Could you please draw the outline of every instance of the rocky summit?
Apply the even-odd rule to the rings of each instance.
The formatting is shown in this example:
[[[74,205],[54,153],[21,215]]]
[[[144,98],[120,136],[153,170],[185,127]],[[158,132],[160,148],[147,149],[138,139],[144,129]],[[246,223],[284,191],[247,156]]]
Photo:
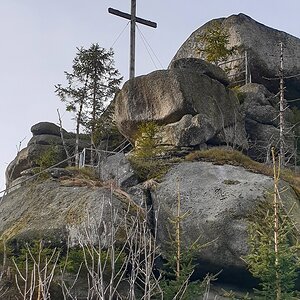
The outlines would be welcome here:
[[[279,41],[284,42],[286,55],[294,58],[286,63],[286,75],[300,74],[300,40],[288,34],[268,27],[242,14],[211,21],[197,29],[180,48],[166,70],[160,70],[126,81],[105,113],[99,117],[102,131],[94,153],[101,153],[98,161],[91,160],[88,168],[66,167],[66,146],[74,155],[75,135],[50,122],[42,122],[31,126],[32,138],[9,165],[6,171],[8,191],[0,200],[0,240],[5,247],[0,248],[4,262],[0,269],[0,279],[3,273],[5,285],[0,281],[0,294],[7,287],[12,300],[18,293],[18,289],[9,289],[13,285],[10,272],[13,266],[24,266],[25,252],[38,241],[43,241],[46,253],[59,250],[58,266],[60,271],[52,273],[54,285],[49,288],[52,299],[89,299],[91,291],[102,290],[102,299],[106,299],[110,291],[115,296],[108,299],[145,299],[141,286],[146,284],[146,277],[150,285],[166,280],[156,292],[170,292],[170,286],[179,272],[173,264],[185,262],[190,281],[185,278],[184,282],[192,286],[208,274],[217,274],[203,292],[185,299],[251,299],[253,288],[258,288],[258,281],[250,271],[245,259],[250,250],[250,222],[265,226],[273,206],[274,195],[279,196],[281,211],[292,220],[293,238],[299,239],[300,209],[300,178],[297,173],[299,149],[298,143],[300,112],[296,105],[286,106],[283,113],[286,129],[284,142],[286,165],[274,188],[271,148],[277,155],[280,133],[278,86],[265,78],[278,76]],[[217,66],[206,61],[205,53],[200,51],[205,45],[198,39],[216,21],[229,35],[229,47],[235,47],[239,51],[230,58],[234,61]],[[300,78],[286,79],[286,97],[300,97]],[[233,75],[245,69],[245,60],[234,60],[240,56],[245,57],[246,50],[252,82],[245,82],[244,75]],[[79,149],[89,148],[89,136],[81,135]],[[114,149],[125,149],[123,138],[132,144],[133,149],[127,152]],[[155,129],[152,135],[144,129],[146,124],[154,124]],[[6,273],[1,271],[7,261],[17,261],[9,266]],[[173,265],[175,272],[169,275]]]
[[[172,63],[177,60],[183,58],[205,58],[205,53],[198,50],[205,48],[205,42],[199,40],[199,36],[202,36],[209,27],[216,22],[229,32],[229,47],[235,47],[239,50],[233,58],[243,57],[246,50],[248,54],[249,69],[252,78],[252,82],[261,83],[271,91],[276,94],[278,90],[278,81],[267,79],[278,77],[280,64],[280,41],[284,46],[284,71],[286,77],[300,74],[300,40],[292,35],[276,29],[271,28],[254,20],[250,17],[244,14],[239,14],[210,21],[199,28],[192,33],[179,49],[173,59]],[[287,97],[293,99],[300,97],[300,81],[299,77],[294,77],[285,79],[286,91]],[[230,74],[237,74],[245,70],[245,60],[241,60],[222,65],[222,68],[229,68],[235,70]],[[244,80],[244,75],[230,76],[230,81]]]

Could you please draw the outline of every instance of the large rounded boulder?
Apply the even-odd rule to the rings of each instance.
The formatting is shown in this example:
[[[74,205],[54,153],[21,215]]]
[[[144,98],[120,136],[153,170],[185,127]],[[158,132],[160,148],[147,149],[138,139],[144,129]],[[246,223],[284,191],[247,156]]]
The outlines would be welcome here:
[[[13,181],[22,177],[26,180],[27,175],[32,175],[32,168],[39,166],[39,162],[43,156],[50,156],[51,164],[56,164],[62,162],[67,158],[61,135],[63,136],[65,144],[69,153],[73,153],[75,148],[75,133],[70,133],[51,122],[41,122],[31,126],[32,137],[27,144],[27,146],[19,151],[13,161],[8,166],[5,174],[7,187],[14,185]],[[89,142],[84,135],[81,135],[79,146],[80,151],[81,149],[89,147]],[[63,162],[60,166],[62,167],[67,165],[67,162]],[[85,137],[85,139],[81,138]]]
[[[286,78],[300,73],[300,39],[284,32],[274,29],[262,24],[243,14],[239,14],[223,18],[212,20],[202,26],[193,32],[183,44],[177,52],[173,61],[183,58],[200,58],[205,59],[206,53],[200,49],[205,49],[205,41],[199,39],[210,27],[217,23],[221,25],[229,33],[229,42],[228,47],[236,47],[239,51],[230,59],[244,57],[247,50],[249,73],[251,74],[252,82],[264,84],[272,93],[277,93],[279,88],[279,83],[275,80],[268,80],[268,78],[278,77],[280,62],[280,42],[283,42],[284,50],[284,70]],[[222,68],[232,70],[230,78],[231,82],[245,80],[245,73],[239,74],[241,72],[245,72],[245,60],[241,59],[223,65]],[[285,79],[286,93],[289,98],[300,98],[300,77],[294,77]]]
[[[199,64],[195,62],[182,68],[182,64],[175,65],[172,69],[156,71],[144,76],[138,77],[125,83],[122,89],[116,96],[116,106],[115,113],[116,121],[119,131],[131,141],[135,141],[139,125],[146,122],[153,121],[162,126],[161,131],[162,143],[173,146],[196,146],[205,143],[214,142],[221,137],[221,143],[234,143],[243,148],[247,148],[247,144],[243,118],[239,111],[239,103],[234,93],[219,81],[226,81],[226,75],[219,71],[212,75],[217,67],[211,67],[209,71],[202,72]]]
[[[111,204],[117,212],[118,210],[118,217],[124,218],[124,214],[130,205],[130,201],[109,188],[97,186],[98,181],[88,180],[79,177],[60,180],[49,179],[42,182],[32,182],[17,189],[4,196],[0,204],[0,241],[30,241],[44,239],[55,245],[77,244],[81,238],[87,238],[83,233],[87,226],[96,226],[104,222],[109,225],[112,220],[111,211]]]
[[[248,253],[248,230],[249,220],[254,216],[259,205],[266,202],[273,188],[273,179],[267,176],[247,171],[243,167],[228,165],[218,165],[208,162],[185,162],[171,168],[152,193],[154,210],[159,211],[158,224],[158,241],[163,252],[167,250],[170,244],[169,236],[174,226],[170,220],[174,219],[177,214],[178,199],[180,199],[181,210],[180,214],[185,216],[181,223],[183,247],[189,247],[199,239],[200,245],[206,245],[196,253],[197,272],[204,274],[213,272],[217,273],[222,270],[219,280],[229,283],[233,283],[245,286],[253,284],[253,279],[248,271],[245,263],[242,258]],[[287,211],[294,205],[292,214],[298,224],[300,218],[300,207],[298,199],[290,185],[285,184],[286,188],[281,196]]]

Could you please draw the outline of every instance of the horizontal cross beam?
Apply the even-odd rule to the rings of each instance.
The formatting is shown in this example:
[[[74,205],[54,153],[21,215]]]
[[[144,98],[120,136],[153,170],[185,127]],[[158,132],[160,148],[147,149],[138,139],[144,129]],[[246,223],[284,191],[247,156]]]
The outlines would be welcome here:
[[[112,8],[109,8],[108,11],[110,13],[126,19],[131,20],[131,15],[120,11]],[[136,16],[135,21],[144,25],[149,26],[155,28],[157,28],[157,23],[147,20],[137,17]]]

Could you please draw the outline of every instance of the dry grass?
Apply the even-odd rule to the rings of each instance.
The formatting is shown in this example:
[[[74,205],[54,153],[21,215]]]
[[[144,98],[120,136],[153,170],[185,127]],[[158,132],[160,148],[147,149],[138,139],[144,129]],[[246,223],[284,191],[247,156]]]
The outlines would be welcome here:
[[[60,178],[60,183],[62,186],[73,187],[75,186],[80,187],[88,186],[89,187],[101,187],[103,186],[103,182],[98,178],[93,168],[85,168],[67,167],[69,168],[65,168],[70,171],[72,174],[71,176],[64,176]]]
[[[137,204],[134,201],[129,194],[122,190],[118,188],[114,188],[113,191],[114,196],[116,196],[120,201],[126,205],[130,212],[135,214],[137,213],[141,216],[145,217],[145,213],[142,207],[141,207]]]
[[[65,178],[60,181],[61,186],[72,187],[85,187],[85,186],[94,188],[95,187],[102,187],[103,185],[100,181],[96,181],[94,180],[77,177],[73,177],[75,178]]]
[[[68,167],[67,169],[72,172],[72,176],[65,176],[60,178],[60,185],[68,187],[86,187],[95,188],[100,187],[112,190],[113,194],[122,202],[127,205],[130,209],[134,209],[134,211],[143,212],[142,208],[137,205],[131,198],[129,194],[122,190],[117,186],[115,181],[112,180],[102,181],[98,178],[95,172],[92,168],[84,168]]]
[[[67,167],[66,169],[71,172],[74,176],[83,178],[88,179],[94,180],[98,180],[97,174],[96,173],[94,169],[90,167],[85,167],[81,168],[75,167]]]
[[[269,176],[273,176],[273,168],[262,163],[257,162],[253,160],[249,157],[245,155],[241,152],[234,150],[229,150],[218,148],[213,148],[211,149],[202,151],[198,151],[191,153],[186,156],[186,160],[191,161],[207,161],[212,162],[216,164],[227,164],[231,165],[240,166],[251,172],[263,174]],[[291,184],[291,185],[298,197],[300,196],[300,176],[296,174],[290,169],[282,169],[281,172],[281,178]]]
[[[174,164],[178,163],[178,160],[153,158],[143,159],[145,158],[137,158],[133,156],[129,158],[130,163],[135,173],[141,181],[146,181],[150,179],[156,179],[158,180],[162,178]]]
[[[273,168],[266,166],[266,165],[255,161],[241,152],[234,150],[227,150],[219,148],[213,148],[211,149],[202,151],[198,151],[191,153],[186,156],[186,160],[191,161],[208,161],[212,162],[216,164],[226,164],[238,166],[241,166],[248,170],[256,173],[260,173],[265,175],[272,176],[273,172]]]

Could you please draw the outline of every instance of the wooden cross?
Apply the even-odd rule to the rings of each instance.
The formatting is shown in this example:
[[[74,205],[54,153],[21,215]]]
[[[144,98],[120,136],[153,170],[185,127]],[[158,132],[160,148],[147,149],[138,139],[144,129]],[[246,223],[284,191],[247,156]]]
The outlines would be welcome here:
[[[135,27],[136,23],[141,23],[141,24],[155,28],[157,27],[157,24],[151,21],[140,18],[136,16],[136,0],[131,0],[131,14],[128,14],[112,8],[109,8],[108,11],[110,13],[126,19],[130,20],[131,24],[130,37],[130,57],[129,78],[131,79],[135,77]]]

